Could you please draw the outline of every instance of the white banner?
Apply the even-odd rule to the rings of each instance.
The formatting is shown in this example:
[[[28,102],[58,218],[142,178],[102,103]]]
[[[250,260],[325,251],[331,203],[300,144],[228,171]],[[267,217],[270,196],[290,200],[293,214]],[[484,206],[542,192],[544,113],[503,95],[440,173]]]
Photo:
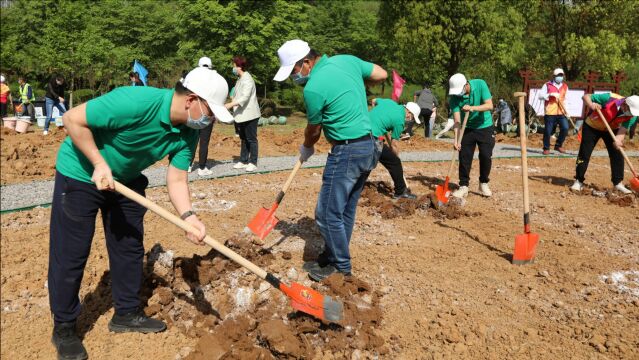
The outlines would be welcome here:
[[[583,106],[583,102],[582,98],[585,94],[585,90],[577,89],[569,89],[566,95],[565,104],[566,109],[568,112],[569,116],[579,118],[583,116],[582,112]],[[544,116],[544,111],[545,103],[543,99],[538,99],[538,92],[542,89],[538,88],[531,88],[529,91],[528,103],[533,107],[535,111],[538,116]]]

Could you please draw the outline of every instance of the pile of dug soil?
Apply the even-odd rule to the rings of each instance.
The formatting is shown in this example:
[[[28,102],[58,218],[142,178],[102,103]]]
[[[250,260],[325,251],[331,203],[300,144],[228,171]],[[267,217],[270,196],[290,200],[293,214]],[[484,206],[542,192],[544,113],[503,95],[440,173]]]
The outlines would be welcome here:
[[[481,213],[469,212],[462,209],[462,202],[455,198],[450,197],[449,202],[443,206],[439,206],[434,191],[427,195],[418,196],[416,199],[408,199],[404,198],[396,200],[392,199],[392,189],[388,183],[383,181],[367,182],[364,187],[361,196],[360,204],[369,208],[369,214],[378,213],[383,219],[393,219],[399,217],[410,217],[422,210],[437,218],[456,219],[463,217],[471,217],[481,215]]]
[[[609,203],[622,207],[630,207],[634,206],[638,203],[639,195],[634,193],[630,194],[623,194],[613,189],[608,189],[594,184],[590,184],[585,186],[580,192],[572,191],[572,193],[582,196],[605,197]]]
[[[380,294],[372,290],[368,284],[354,277],[345,277],[337,274],[330,277],[320,284],[306,283],[320,292],[344,303],[344,319],[338,324],[326,323],[291,308],[288,298],[265,282],[240,267],[213,250],[206,255],[189,258],[173,258],[170,251],[165,251],[158,244],[149,252],[143,293],[148,299],[145,312],[164,320],[170,326],[175,326],[187,336],[200,339],[195,348],[186,359],[261,359],[290,358],[294,359],[322,357],[339,358],[351,358],[355,352],[362,356],[380,356],[388,351],[383,339],[376,334],[381,321]],[[237,237],[227,240],[227,246],[262,267],[266,267],[275,259],[272,254],[264,251],[245,238]]]

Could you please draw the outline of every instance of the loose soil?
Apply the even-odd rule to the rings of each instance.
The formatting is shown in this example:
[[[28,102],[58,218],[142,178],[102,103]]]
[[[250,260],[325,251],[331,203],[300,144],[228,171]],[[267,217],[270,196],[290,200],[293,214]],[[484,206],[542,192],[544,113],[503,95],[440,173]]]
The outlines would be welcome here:
[[[570,193],[574,159],[529,159],[532,231],[541,235],[534,264],[515,266],[510,263],[515,235],[523,233],[519,160],[494,160],[491,178],[492,198],[482,198],[476,191],[479,164],[473,163],[470,194],[459,209],[474,214],[452,218],[435,215],[437,210],[418,206],[397,216],[385,216],[370,200],[377,198],[384,207],[390,200],[390,175],[381,167],[374,171],[358,211],[351,243],[354,278],[333,277],[321,284],[313,284],[302,269],[302,262],[315,259],[324,245],[313,218],[316,199],[321,182],[321,169],[302,169],[277,212],[280,221],[261,248],[237,236],[261,206],[268,206],[289,173],[259,174],[192,182],[192,191],[210,235],[219,240],[231,239],[227,244],[287,282],[297,281],[346,302],[345,324],[326,324],[293,310],[284,295],[205,246],[198,247],[184,240],[183,232],[151,212],[145,217],[145,271],[143,299],[146,312],[169,323],[167,331],[157,334],[114,334],[106,327],[113,314],[109,268],[101,221],[97,221],[96,233],[79,294],[83,307],[78,323],[91,359],[219,359],[262,358],[351,359],[478,359],[482,358],[639,359],[639,215],[637,202],[624,207],[612,203],[605,197]],[[47,290],[48,228],[50,209],[40,208],[1,216],[1,331],[0,356],[4,359],[56,359],[50,340],[52,326]],[[406,180],[423,205],[449,166],[441,163],[405,163]],[[610,187],[608,159],[594,158],[587,176],[587,184],[606,190]],[[149,189],[146,196],[163,206],[171,209],[165,187]],[[233,207],[204,207],[208,201],[235,203]]]

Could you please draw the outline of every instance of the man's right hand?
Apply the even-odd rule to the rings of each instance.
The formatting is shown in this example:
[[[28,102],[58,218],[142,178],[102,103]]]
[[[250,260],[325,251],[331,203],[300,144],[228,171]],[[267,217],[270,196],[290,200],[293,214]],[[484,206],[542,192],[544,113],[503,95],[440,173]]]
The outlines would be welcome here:
[[[301,144],[299,149],[300,153],[300,161],[305,162],[314,154],[314,146],[309,148]]]
[[[185,219],[185,221],[192,225],[200,231],[197,233],[190,232],[186,232],[186,236],[188,240],[197,245],[204,245],[203,239],[205,238],[206,232],[205,225],[199,220],[195,214],[194,214]]]
[[[114,180],[112,174],[111,170],[106,162],[101,162],[94,166],[93,174],[91,180],[95,183],[98,190],[115,190]]]
[[[601,108],[602,108],[600,104],[596,103],[593,102],[589,107],[592,111],[597,111],[598,109],[601,110]]]
[[[456,143],[456,141],[453,145],[454,149],[459,152],[461,148],[461,144],[460,143]]]

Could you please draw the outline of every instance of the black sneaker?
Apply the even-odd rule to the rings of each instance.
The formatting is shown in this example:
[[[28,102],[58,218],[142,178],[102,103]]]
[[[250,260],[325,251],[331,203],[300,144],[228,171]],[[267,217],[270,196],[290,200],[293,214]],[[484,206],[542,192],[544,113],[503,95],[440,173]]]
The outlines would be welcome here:
[[[76,332],[76,322],[69,322],[67,323],[61,323],[54,326],[52,338],[52,343],[56,348],[58,356],[58,360],[83,360],[89,358],[86,350]]]
[[[417,197],[417,196],[411,193],[409,189],[407,189],[401,194],[395,194],[393,197],[393,199],[398,199],[402,198],[409,199],[416,199]]]
[[[308,270],[309,276],[312,280],[319,282],[331,275],[338,272],[342,273],[346,276],[350,276],[353,274],[350,272],[344,272],[340,271],[330,264],[323,267],[313,267]]]
[[[108,325],[109,330],[117,333],[128,332],[155,333],[163,331],[166,329],[166,324],[160,320],[150,318],[145,315],[143,311],[139,310],[135,312],[123,315],[115,314]]]

